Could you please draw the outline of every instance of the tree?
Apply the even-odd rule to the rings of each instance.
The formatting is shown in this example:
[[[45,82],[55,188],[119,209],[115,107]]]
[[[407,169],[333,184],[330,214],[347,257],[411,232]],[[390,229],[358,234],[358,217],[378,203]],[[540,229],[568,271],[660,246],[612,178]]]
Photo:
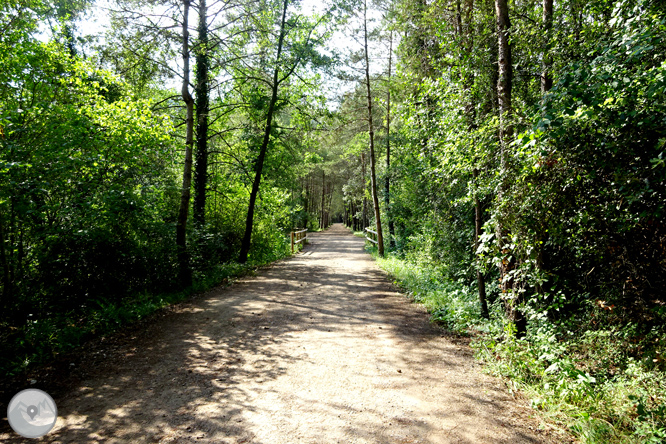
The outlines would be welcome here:
[[[183,167],[181,196],[176,227],[179,269],[181,282],[187,286],[191,285],[192,278],[189,257],[187,249],[187,224],[189,211],[191,192],[192,168],[193,133],[194,121],[194,100],[189,92],[190,78],[190,69],[189,28],[189,18],[190,0],[183,0],[182,43],[183,77],[181,92],[182,99],[186,107],[186,128],[185,155]]]
[[[194,200],[193,213],[194,219],[199,227],[204,227],[205,221],[209,151],[208,146],[209,130],[208,132],[210,107],[209,103],[209,63],[210,51],[208,29],[207,5],[205,0],[199,0],[198,17],[198,33],[196,53],[195,57],[196,63],[196,81],[195,86],[196,108],[196,163],[194,175]]]
[[[275,65],[271,87],[271,96],[266,116],[266,120],[263,139],[255,165],[255,177],[252,186],[248,208],[246,222],[245,231],[239,255],[239,263],[245,263],[249,252],[253,225],[254,213],[256,198],[259,191],[263,166],[270,139],[273,121],[273,116],[277,100],[280,83],[288,77],[280,78],[280,65],[283,46],[286,30],[286,20],[288,0],[284,0],[283,2],[275,60]]]
[[[278,102],[282,88],[290,83],[293,75],[299,67],[303,66],[309,62],[316,66],[326,64],[328,60],[315,52],[315,46],[321,42],[321,37],[315,34],[316,29],[326,18],[326,14],[313,22],[302,16],[287,19],[289,0],[284,0],[281,4],[278,31],[278,38],[275,44],[275,56],[271,62],[273,66],[273,74],[268,80],[261,74],[240,74],[245,78],[267,86],[270,94],[266,111],[262,139],[254,165],[254,177],[250,193],[244,234],[241,245],[238,262],[243,263],[247,262],[251,244],[256,200],[258,195],[266,157],[275,127],[274,123],[275,115],[278,110]],[[263,52],[260,56],[260,62],[265,63]],[[259,46],[267,45],[268,41],[261,41]],[[258,99],[258,105],[264,101],[263,96]],[[292,40],[286,41],[288,35],[294,36]],[[259,93],[256,88],[253,94]]]
[[[368,44],[367,7],[367,0],[364,0],[363,7],[363,35],[364,49],[365,71],[365,80],[367,95],[368,126],[370,157],[370,166],[371,188],[375,220],[376,224],[378,253],[382,258],[384,255],[384,249],[383,234],[381,222],[381,213],[377,191],[376,170],[376,161],[374,135],[372,94],[370,78],[370,68]]]
[[[391,216],[390,187],[391,175],[390,168],[391,146],[391,90],[393,47],[393,28],[389,32],[388,68],[387,77],[386,121],[386,156],[385,199],[386,215],[388,220],[389,236],[390,240],[389,242],[391,247],[395,247],[395,239],[394,222]]]
[[[543,10],[542,18],[543,36],[546,42],[544,46],[541,79],[541,93],[544,94],[552,88],[552,83],[553,83],[551,71],[552,67],[552,61],[550,51],[550,44],[553,16],[553,0],[543,0],[542,6]]]
[[[82,307],[94,305],[93,298],[122,298],[127,294],[174,283],[162,271],[167,268],[172,270],[173,236],[165,236],[170,201],[164,192],[174,186],[170,160],[173,156],[169,136],[172,127],[165,118],[151,113],[150,102],[125,96],[126,86],[109,72],[96,67],[93,61],[71,53],[65,42],[58,42],[57,37],[47,43],[35,37],[37,22],[46,14],[35,1],[28,9],[20,9],[2,30],[0,65],[6,75],[0,88],[0,258],[3,300],[3,322],[9,319],[21,328],[30,312],[37,318],[62,311],[81,312]],[[159,275],[164,284],[156,283],[155,275]],[[4,4],[0,9],[1,16],[7,11]]]
[[[509,175],[509,145],[514,131],[511,124],[512,114],[512,95],[513,77],[512,54],[510,38],[511,25],[507,0],[495,0],[495,6],[498,41],[498,78],[497,89],[498,93],[500,165],[500,183],[498,199],[502,201],[506,192]],[[517,335],[522,336],[526,331],[526,318],[518,307],[520,303],[520,293],[516,291],[514,287],[515,253],[512,248],[507,229],[502,220],[502,215],[500,215],[496,230],[497,241],[502,255],[499,265],[501,277],[501,290],[505,299],[505,305],[508,319],[515,324]]]

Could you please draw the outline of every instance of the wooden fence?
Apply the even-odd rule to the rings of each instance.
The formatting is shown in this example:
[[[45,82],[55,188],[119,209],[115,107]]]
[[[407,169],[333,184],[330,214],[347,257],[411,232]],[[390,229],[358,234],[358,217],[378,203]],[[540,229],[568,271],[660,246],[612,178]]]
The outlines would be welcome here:
[[[302,242],[307,241],[307,229],[303,229],[303,230],[296,231],[292,231],[290,234],[291,243],[291,247],[292,255],[294,252],[294,245]]]
[[[365,237],[365,239],[377,245],[378,245],[377,232],[370,229],[366,227],[364,231],[366,232]]]

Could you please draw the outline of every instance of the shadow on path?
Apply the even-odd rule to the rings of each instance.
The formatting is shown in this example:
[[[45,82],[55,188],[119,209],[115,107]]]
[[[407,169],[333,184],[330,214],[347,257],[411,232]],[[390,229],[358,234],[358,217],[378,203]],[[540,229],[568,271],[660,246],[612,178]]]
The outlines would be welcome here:
[[[180,305],[119,341],[90,353],[95,362],[87,364],[86,376],[70,393],[56,397],[60,417],[54,431],[40,441],[58,443],[147,443],[166,442],[231,443],[527,443],[550,442],[527,416],[530,411],[516,404],[497,381],[480,373],[468,347],[447,337],[442,330],[428,322],[428,314],[399,294],[363,250],[363,240],[352,236],[343,226],[335,225],[327,232],[310,234],[310,243],[301,254],[279,262],[227,288],[217,288],[193,301]],[[0,433],[2,442],[22,442],[13,435]]]

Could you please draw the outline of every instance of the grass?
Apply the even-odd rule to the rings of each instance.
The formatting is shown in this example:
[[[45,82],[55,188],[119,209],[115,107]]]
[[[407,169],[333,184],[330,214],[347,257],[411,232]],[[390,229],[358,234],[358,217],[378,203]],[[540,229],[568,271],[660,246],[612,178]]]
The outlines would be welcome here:
[[[573,436],[580,442],[587,444],[666,444],[666,373],[653,363],[663,348],[664,336],[660,330],[650,337],[636,337],[631,334],[631,325],[613,328],[607,325],[593,329],[581,319],[571,319],[555,322],[548,319],[544,313],[526,311],[530,317],[528,333],[524,339],[516,339],[510,324],[506,324],[499,301],[491,306],[491,320],[480,318],[476,289],[462,281],[451,281],[436,265],[412,262],[389,254],[385,259],[377,257],[375,248],[368,246],[378,263],[415,302],[422,304],[430,311],[433,320],[458,333],[471,335],[477,359],[483,361],[486,372],[505,378],[510,389],[522,390],[530,399],[532,406],[547,423]],[[635,349],[657,347],[656,353],[646,354],[650,359],[636,359],[629,355],[626,343]]]
[[[392,276],[397,284],[415,301],[425,306],[432,315],[432,320],[440,323],[450,330],[464,334],[472,327],[478,327],[480,320],[480,310],[473,288],[466,286],[462,283],[443,279],[437,270],[417,265],[390,255],[384,258],[376,257],[378,265]]]

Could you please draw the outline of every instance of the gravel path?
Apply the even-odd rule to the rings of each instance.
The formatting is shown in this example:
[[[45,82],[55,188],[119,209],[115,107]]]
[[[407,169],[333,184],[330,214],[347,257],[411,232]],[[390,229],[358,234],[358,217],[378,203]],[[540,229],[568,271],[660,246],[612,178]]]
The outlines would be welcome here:
[[[310,234],[311,242],[302,253],[265,269],[226,288],[217,288],[186,304],[182,304],[117,341],[89,353],[82,376],[65,396],[55,396],[60,416],[53,431],[39,441],[58,443],[285,443],[536,443],[556,441],[539,430],[529,410],[511,397],[499,381],[483,374],[464,341],[447,336],[443,330],[429,323],[426,312],[399,293],[363,249],[363,240],[352,236],[342,225],[334,225],[328,232]],[[0,433],[1,442],[21,442],[8,433]]]

